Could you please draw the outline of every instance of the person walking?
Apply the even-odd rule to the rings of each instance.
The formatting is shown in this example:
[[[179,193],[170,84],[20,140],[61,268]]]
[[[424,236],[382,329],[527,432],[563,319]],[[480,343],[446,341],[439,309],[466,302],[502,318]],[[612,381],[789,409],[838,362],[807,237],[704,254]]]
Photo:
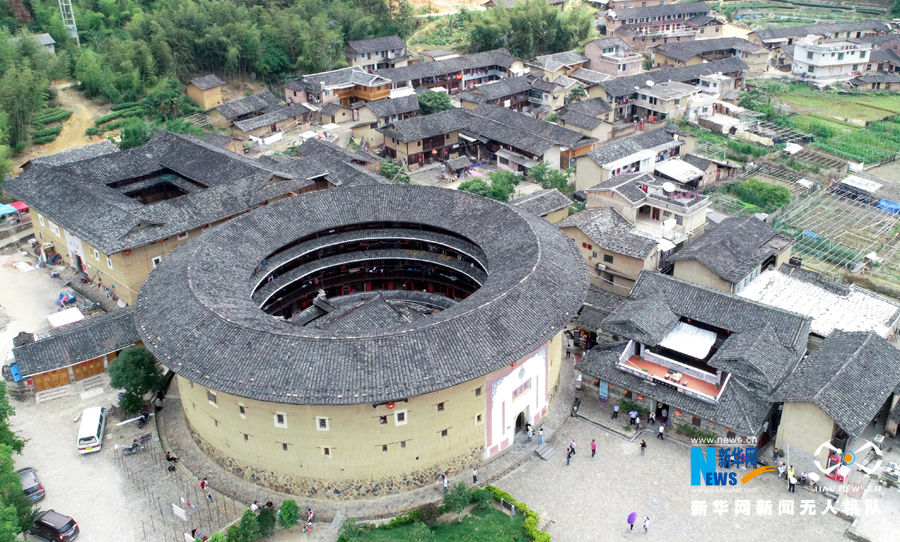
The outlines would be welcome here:
[[[209,486],[209,484],[206,477],[204,477],[201,482],[200,485],[202,491],[206,491],[206,490]]]
[[[213,497],[211,493],[212,492],[207,492],[207,500],[210,505],[213,503]]]
[[[572,350],[570,345],[567,346],[566,354],[566,358],[569,359],[571,356],[571,352]]]
[[[645,455],[645,452],[647,445],[646,441],[643,438],[640,442],[640,455],[643,456]]]
[[[572,440],[569,447],[573,455],[576,453],[576,447],[577,445],[574,439],[572,439]]]
[[[617,419],[617,418],[620,408],[618,404],[615,404],[613,410],[613,414],[611,418],[612,419]]]
[[[657,436],[660,440],[664,440],[664,432],[665,426],[661,424],[658,431]]]
[[[648,532],[650,522],[649,517],[645,517],[645,519],[643,524],[643,528],[646,534]]]
[[[637,519],[637,515],[636,512],[633,512],[628,515],[627,521],[630,527],[630,531],[633,531],[634,525]]]
[[[635,424],[635,431],[638,432],[640,431],[640,420],[641,422],[640,416],[636,416],[634,420]]]
[[[573,448],[570,447],[567,452],[567,465],[569,465],[572,457],[574,454],[575,453]]]
[[[591,457],[593,458],[595,456],[597,447],[595,439],[592,439],[591,444],[591,449],[592,453]]]
[[[795,476],[795,471],[792,465],[791,464],[788,468],[787,473],[787,477],[790,478],[794,478]]]
[[[477,466],[476,466],[474,467],[473,468],[473,485],[477,485],[478,481],[478,473]]]
[[[655,411],[651,411],[648,419],[651,426],[655,427],[656,418],[656,414]]]
[[[540,428],[538,432],[538,436],[539,440],[538,443],[541,444],[542,444],[543,438],[543,428]]]
[[[779,452],[777,448],[773,446],[773,464],[777,463],[778,461],[779,456]]]
[[[795,492],[796,482],[797,484],[797,479],[793,476],[792,475],[789,479],[789,487],[788,491],[791,492]]]
[[[259,508],[258,501],[254,500],[250,507],[251,511],[255,513],[257,512]]]
[[[442,473],[441,476],[441,482],[443,490],[444,493],[448,493],[449,489],[449,482],[447,477],[446,474]]]

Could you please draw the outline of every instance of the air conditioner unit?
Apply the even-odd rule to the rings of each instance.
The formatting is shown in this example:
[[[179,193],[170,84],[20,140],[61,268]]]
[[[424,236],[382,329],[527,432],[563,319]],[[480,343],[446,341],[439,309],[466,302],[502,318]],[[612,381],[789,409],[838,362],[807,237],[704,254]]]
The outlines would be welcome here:
[[[596,267],[598,271],[603,271],[606,269],[606,265],[601,263],[598,263]]]

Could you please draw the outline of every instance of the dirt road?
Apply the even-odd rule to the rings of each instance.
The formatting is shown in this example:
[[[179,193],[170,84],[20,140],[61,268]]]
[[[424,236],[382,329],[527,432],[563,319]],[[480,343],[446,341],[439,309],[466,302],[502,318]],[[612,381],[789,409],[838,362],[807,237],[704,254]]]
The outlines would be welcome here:
[[[63,128],[58,137],[51,143],[44,145],[32,145],[31,152],[20,157],[15,161],[18,166],[32,158],[47,155],[101,141],[102,137],[90,137],[84,134],[86,129],[94,126],[95,119],[109,112],[109,108],[105,106],[99,106],[84,97],[82,93],[74,89],[71,82],[65,81],[52,84],[58,93],[58,102],[61,107],[73,111],[73,115],[63,123]]]

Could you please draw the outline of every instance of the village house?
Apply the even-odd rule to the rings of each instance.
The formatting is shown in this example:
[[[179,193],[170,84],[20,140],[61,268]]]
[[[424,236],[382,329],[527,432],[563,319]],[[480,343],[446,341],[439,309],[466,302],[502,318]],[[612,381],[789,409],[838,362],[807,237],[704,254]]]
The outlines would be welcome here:
[[[583,190],[623,173],[636,173],[643,172],[651,174],[656,170],[656,163],[693,152],[697,138],[673,125],[658,129],[639,133],[629,137],[607,143],[579,158],[576,170],[576,190]]]
[[[532,193],[512,199],[508,203],[513,206],[523,209],[554,224],[559,222],[568,216],[569,212],[569,206],[573,204],[570,199],[556,189],[542,189]]]
[[[720,171],[717,163],[706,158],[693,154],[687,154],[682,156],[682,161],[696,168],[701,174],[700,178],[695,183],[687,183],[687,187],[698,189],[714,183],[719,179]],[[722,171],[726,171],[724,167]]]
[[[391,81],[380,76],[369,73],[357,66],[314,74],[288,82],[285,86],[285,96],[288,103],[301,103],[319,107],[332,103],[348,106],[358,102],[372,101],[384,98],[390,97]]]
[[[600,327],[602,321],[619,305],[627,299],[627,297],[590,285],[588,292],[583,305],[573,323],[576,331],[572,335],[574,346],[588,350],[591,345],[619,343],[621,338],[605,332]]]
[[[532,73],[540,76],[542,75],[545,80],[552,81],[561,76],[570,76],[572,72],[580,68],[585,67],[589,60],[584,56],[574,51],[568,51],[547,55],[539,56],[525,62],[525,65],[529,67]]]
[[[730,84],[722,87],[739,88],[743,80],[743,73],[748,67],[740,58],[730,57],[719,60],[678,68],[671,68],[663,70],[656,70],[632,76],[622,77],[599,83],[600,90],[597,94],[614,107],[615,121],[625,120],[630,121],[634,120],[634,105],[640,91],[648,87],[648,81],[657,84],[670,81],[694,85],[702,84],[703,77],[714,75],[732,80]],[[705,92],[709,91],[705,88],[701,88]]]
[[[36,392],[68,386],[103,373],[123,349],[141,343],[133,319],[133,307],[127,307],[115,311],[90,318],[39,334],[22,332],[13,340],[12,361],[9,365],[15,386],[30,387]]]
[[[237,122],[262,115],[280,103],[279,99],[266,90],[254,95],[218,105],[207,113],[210,125],[217,128],[230,129]]]
[[[573,78],[565,76],[560,76],[552,81],[546,81],[542,79],[536,79],[532,84],[532,88],[530,92],[530,100],[532,104],[532,114],[538,118],[544,118],[549,114],[556,111],[565,105],[567,98],[576,87],[582,86],[580,82]]]
[[[24,34],[24,36],[35,41],[42,47],[47,50],[50,55],[55,55],[55,41],[51,35],[47,33],[42,33],[40,34]],[[19,36],[17,37],[10,38],[10,43],[16,44],[23,36]]]
[[[33,224],[42,256],[51,251],[58,253],[65,263],[90,277],[96,285],[105,287],[124,304],[133,304],[142,285],[151,270],[178,247],[216,225],[270,202],[311,191],[353,184],[380,184],[387,180],[346,159],[329,160],[328,153],[296,160],[251,160],[198,137],[162,131],[141,147],[85,158],[80,157],[60,163],[36,162],[25,172],[4,184],[4,190],[27,203],[36,219]]]
[[[203,110],[207,111],[223,103],[222,93],[221,90],[225,82],[215,75],[212,74],[190,80],[186,85],[186,92],[190,98],[201,106]]]
[[[606,9],[617,10],[629,8],[637,8],[651,6],[661,6],[666,4],[665,0],[589,0],[589,4],[600,9]]]
[[[22,172],[28,172],[34,165],[41,164],[47,166],[58,166],[73,162],[119,152],[120,148],[107,138],[102,141],[44,156],[37,156],[30,159],[21,165]]]
[[[415,88],[425,87],[429,89],[439,87],[454,95],[477,85],[503,78],[524,74],[527,70],[522,60],[512,55],[504,48],[489,51],[428,62],[410,64],[404,67],[376,70],[375,74],[390,82],[390,89]]]
[[[350,67],[360,67],[369,72],[380,69],[406,66],[408,61],[407,46],[405,42],[397,36],[391,36],[362,40],[348,41],[344,55]]]
[[[707,228],[704,234],[668,258],[668,263],[673,264],[673,276],[700,285],[737,295],[765,270],[778,268],[790,260],[793,238],[777,233],[771,226],[753,216],[728,218]]]
[[[561,126],[581,133],[585,135],[596,139],[602,143],[611,139],[612,125],[611,121],[612,113],[612,107],[600,98],[594,98],[568,104],[557,112],[557,123]]]
[[[605,96],[601,87],[599,87],[599,83],[611,80],[615,78],[614,76],[609,74],[591,70],[584,68],[580,68],[572,73],[570,78],[579,82],[585,90],[588,98],[593,98]]]
[[[783,384],[772,393],[771,399],[780,409],[780,423],[777,428],[776,446],[780,449],[790,447],[792,463],[799,461],[808,467],[812,467],[814,459],[826,466],[828,456],[836,454],[826,447],[816,456],[817,451],[825,442],[841,450],[858,450],[863,443],[860,438],[881,411],[890,409],[900,395],[900,350],[874,332],[859,331],[853,332],[835,330],[816,349],[802,359]],[[873,426],[865,440],[872,441],[876,431]]]
[[[724,438],[747,437],[758,438],[758,449],[770,441],[773,413],[769,396],[782,385],[806,352],[810,319],[790,312],[772,308],[655,272],[642,271],[627,300],[618,305],[600,324],[604,331],[622,338],[627,342],[611,347],[593,349],[576,365],[575,369],[591,379],[585,379],[588,386],[599,380],[599,399],[612,403],[627,400],[655,413],[657,420],[671,421],[674,429],[681,425]]]
[[[445,160],[456,154],[472,156],[479,160],[496,158],[499,168],[524,172],[537,163],[545,160],[554,169],[568,168],[575,158],[590,151],[597,141],[578,132],[491,104],[482,104],[472,111],[460,108],[400,121],[377,130],[384,134],[386,155],[408,166],[422,165],[435,159]]]
[[[897,302],[855,285],[834,281],[818,273],[784,262],[776,269],[765,270],[755,279],[743,288],[739,294],[743,298],[808,316],[813,319],[810,336],[811,349],[836,330],[872,332],[889,341],[893,340],[900,325],[900,306]]]
[[[607,10],[603,17],[606,23],[606,37],[618,37],[636,50],[643,51],[648,47],[660,43],[695,40],[701,27],[721,28],[722,23],[709,16],[710,8],[705,2],[688,3]],[[712,37],[718,32],[711,30],[708,34]]]
[[[201,138],[221,149],[224,149],[241,155],[245,155],[244,141],[236,137],[229,135],[223,135],[211,132],[203,132]]]
[[[853,38],[845,38],[825,39],[812,35],[795,41],[792,68],[792,73],[803,77],[816,78],[847,77],[859,74],[866,71],[867,65],[871,60],[872,44]]]
[[[900,90],[900,74],[864,74],[853,78],[848,82],[853,90]],[[876,51],[872,51],[873,56]]]
[[[648,48],[654,68],[667,67],[682,67],[732,57],[740,58],[748,67],[747,72],[767,72],[770,53],[765,47],[741,38],[733,37],[726,38],[704,39],[686,42],[679,42],[656,45]]]
[[[474,86],[469,90],[461,92],[458,96],[463,108],[474,109],[480,104],[487,103],[503,107],[520,112],[530,112],[532,108],[531,93],[534,84],[538,78],[531,73],[519,76],[506,78]]]
[[[352,111],[354,123],[351,128],[352,137],[365,149],[376,150],[384,145],[384,135],[376,129],[419,115],[419,103],[417,94],[410,95],[398,98],[387,98],[370,102],[363,104]],[[335,119],[333,122],[342,122]]]
[[[643,173],[621,174],[587,189],[587,208],[613,208],[637,228],[654,236],[659,243],[663,258],[667,258],[673,251],[702,235],[706,227],[706,216],[709,200],[707,196],[688,191],[675,190],[651,175]]]
[[[293,129],[304,131],[309,129],[310,123],[314,110],[305,104],[296,103],[285,106],[281,105],[270,107],[261,115],[234,122],[231,128],[232,134],[237,138],[246,140],[251,139],[258,140],[272,134]]]
[[[746,39],[770,49],[777,49],[791,46],[797,41],[810,35],[814,35],[822,38],[831,39],[845,38],[850,39],[861,39],[886,34],[891,31],[891,26],[884,21],[872,20],[862,20],[799,26],[785,27],[781,28],[771,27],[758,29],[748,35]]]
[[[642,118],[647,118],[651,123],[659,120],[676,119],[684,116],[692,98],[696,97],[700,93],[700,89],[692,85],[676,82],[663,82],[650,87],[640,89],[637,97],[634,101],[634,113]]]
[[[592,286],[624,296],[628,294],[642,270],[657,270],[662,257],[658,243],[654,236],[637,228],[613,208],[596,208],[585,210],[569,217],[558,224],[559,228],[576,243],[587,265]]]
[[[460,57],[461,55],[453,52],[439,49],[435,49],[433,50],[429,50],[416,53],[421,63],[443,60]]]
[[[618,77],[634,75],[642,72],[643,56],[617,36],[592,41],[585,45],[585,56],[589,59],[588,68],[594,71]]]

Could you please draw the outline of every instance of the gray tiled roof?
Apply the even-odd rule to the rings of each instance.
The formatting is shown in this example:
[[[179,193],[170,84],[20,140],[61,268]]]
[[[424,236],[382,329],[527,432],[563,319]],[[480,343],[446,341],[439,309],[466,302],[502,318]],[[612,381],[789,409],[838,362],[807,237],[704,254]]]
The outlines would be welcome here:
[[[673,141],[675,136],[684,137],[689,135],[673,125],[660,129],[643,132],[626,138],[608,143],[589,152],[586,156],[600,166],[625,158],[636,153],[656,147]]]
[[[289,82],[285,85],[285,89],[308,91],[317,94],[324,88],[335,87],[348,88],[355,85],[372,86],[379,86],[390,84],[390,81],[379,76],[367,72],[359,66],[355,66],[336,70],[307,75],[301,78]]]
[[[42,336],[35,337],[35,341],[12,349],[21,375],[25,377],[67,367],[79,363],[90,360],[132,345],[139,340],[133,319],[133,307],[127,307],[113,312],[94,317],[53,330]]]
[[[870,56],[870,62],[875,63],[892,63],[896,65],[900,65],[900,55],[892,49],[872,49]]]
[[[559,228],[573,227],[577,228],[600,247],[608,251],[643,260],[650,256],[656,249],[658,243],[653,236],[636,228],[615,210],[611,208],[596,208],[582,211],[565,219],[558,224]]]
[[[448,59],[429,62],[412,64],[402,67],[377,70],[374,73],[395,83],[433,77],[459,72],[466,69],[477,69],[495,65],[506,68],[510,67],[518,58],[512,55],[505,49],[497,49],[489,51],[462,56]]]
[[[879,411],[884,403],[900,383],[900,350],[874,332],[847,332],[836,330],[801,362],[795,370],[772,395],[772,401],[813,403],[825,412],[836,424],[853,437],[858,437]]]
[[[700,156],[693,154],[687,154],[682,156],[682,160],[687,163],[699,169],[704,172],[706,172],[710,165],[714,164],[714,162]]]
[[[530,90],[536,78],[533,74],[526,74],[524,75],[501,79],[492,82],[476,85],[473,89],[462,92],[458,95],[460,100],[482,103],[493,100],[511,96]]]
[[[573,111],[592,116],[603,114],[610,112],[613,108],[604,99],[598,98],[592,98],[568,104],[565,108],[568,111]]]
[[[695,24],[693,25],[701,26],[709,24],[715,22],[715,24],[725,24],[720,21],[714,17],[707,15],[698,15],[687,19],[686,23]]]
[[[358,54],[362,53],[379,52],[388,50],[405,49],[407,44],[396,35],[362,40],[348,41],[347,48]]]
[[[900,83],[900,74],[893,73],[895,74],[866,74],[858,76],[851,80],[851,83],[859,84],[874,83]]]
[[[570,77],[571,77],[584,83],[594,84],[615,78],[613,76],[584,68],[580,68],[571,73]],[[606,40],[597,40],[601,42]],[[621,40],[619,38],[614,38]]]
[[[697,80],[702,76],[718,73],[729,74],[748,69],[747,64],[737,57],[729,57],[724,59],[684,67],[672,68],[665,68],[635,75],[613,79],[598,84],[605,89],[607,93],[613,96],[622,96],[629,95],[635,92],[635,87],[645,88],[648,80],[658,84],[670,80],[676,82],[687,82]]]
[[[567,207],[572,204],[571,200],[556,189],[544,189],[533,193],[513,199],[508,202],[511,205],[521,208],[538,216],[544,217],[548,214]]]
[[[528,61],[527,64],[538,67],[549,72],[554,72],[566,67],[570,67],[579,64],[587,63],[588,59],[576,51],[566,51],[564,52],[546,55],[536,57]]]
[[[224,85],[225,81],[222,80],[213,74],[209,74],[192,80],[189,82],[201,90],[206,90],[220,86]]]
[[[658,183],[657,179],[648,173],[635,172],[617,175],[610,178],[587,189],[586,192],[601,192],[608,191],[616,193],[632,204],[636,204],[645,201],[647,197],[647,193],[640,189],[640,185],[656,186]]]
[[[574,110],[570,110],[558,114],[557,118],[563,121],[568,125],[572,125],[581,128],[592,130],[603,123],[603,120],[590,115],[584,114]]]
[[[628,390],[633,393],[647,396],[669,405],[670,410],[679,410],[698,416],[702,419],[713,421],[744,436],[756,436],[769,411],[769,403],[751,391],[738,380],[732,379],[715,404],[699,400],[677,390],[653,384],[647,379],[619,370],[616,366],[624,345],[605,348],[597,347],[588,352],[575,368],[586,375],[603,380]]]
[[[731,217],[714,226],[709,227],[705,233],[667,259],[672,262],[695,260],[724,280],[733,283],[738,283],[750,274],[768,258],[778,254],[792,242],[791,238],[776,232],[773,228],[762,221],[752,217]]]
[[[714,51],[731,50],[745,52],[754,52],[764,48],[745,39],[736,37],[719,38],[667,43],[654,46],[651,49],[677,60],[686,61],[697,55]]]
[[[634,51],[634,49],[623,40],[621,38],[613,37],[608,37],[606,38],[594,40],[594,42],[601,50],[605,48],[616,47],[620,47],[626,50]]]
[[[44,156],[34,157],[28,161],[32,164],[40,164],[56,166],[109,154],[119,152],[120,149],[115,144],[108,140],[75,148]]]
[[[730,332],[729,336],[710,360],[709,364],[761,385],[768,392],[775,388],[784,378],[789,370],[805,351],[811,324],[810,318],[771,307],[655,272],[642,271],[631,292],[629,301],[619,306],[602,324],[604,330],[655,347],[669,332],[680,318],[689,319]]]
[[[470,114],[467,110],[456,108],[428,115],[400,120],[386,127],[377,129],[385,135],[404,142],[408,142],[444,134],[459,130],[468,126]]]
[[[367,102],[364,106],[370,109],[377,118],[384,118],[419,111],[418,95],[412,94],[411,95],[397,98],[386,98],[374,101]]]
[[[425,394],[477,378],[522,359],[561,331],[582,305],[589,282],[584,264],[573,243],[549,223],[526,212],[475,195],[433,187],[394,185],[357,187],[320,191],[280,201],[228,222],[192,240],[164,260],[147,278],[136,305],[135,322],[145,343],[163,363],[181,376],[223,392],[260,400],[298,404],[371,404]],[[467,238],[483,249],[490,264],[486,282],[466,299],[436,315],[386,329],[375,328],[343,333],[298,326],[266,314],[250,299],[253,266],[274,251],[306,235],[352,224],[399,221],[442,228]],[[229,246],[229,258],[221,258],[222,246]]]
[[[886,41],[895,40],[900,40],[900,34],[882,34],[884,35],[870,36],[862,36],[859,38],[855,38],[863,42],[871,43],[876,46],[881,44]]]
[[[365,333],[373,329],[387,329],[409,322],[379,294],[376,295],[357,304],[342,312],[330,314],[328,318],[321,322],[316,322],[316,328],[323,329],[335,334],[346,333]]]
[[[709,13],[710,9],[708,5],[704,2],[696,2],[692,3],[672,4],[610,10],[606,12],[609,17],[609,11],[614,11],[617,20],[625,20],[674,15],[680,15],[693,13],[704,15]]]
[[[603,290],[595,286],[591,285],[589,289],[583,306],[576,320],[576,326],[596,332],[600,327],[600,323],[620,304],[626,300],[626,298],[617,294]]]
[[[279,104],[279,99],[273,95],[268,91],[264,91],[253,95],[219,105],[214,108],[227,119],[232,119],[244,115],[256,112],[262,112],[268,108]]]
[[[334,114],[342,109],[349,109],[348,107],[343,105],[338,102],[330,102],[323,105],[320,110],[320,114],[326,116],[333,116]]]
[[[242,131],[247,132],[295,117],[307,117],[312,111],[309,107],[300,103],[294,103],[287,106],[275,106],[270,108],[267,112],[262,115],[241,121],[235,122],[234,125]]]
[[[764,40],[768,40],[782,38],[802,38],[810,34],[821,35],[852,31],[875,30],[881,32],[890,32],[891,26],[883,21],[871,20],[863,20],[861,21],[850,21],[812,25],[799,26],[780,28],[764,28],[755,30],[756,35]]]
[[[220,147],[224,147],[229,144],[235,139],[232,135],[224,135],[218,134],[211,132],[203,132],[201,138],[207,141],[212,144]]]
[[[43,163],[36,164],[26,172],[4,184],[4,189],[74,234],[108,254],[137,247],[253,209],[262,202],[306,186],[316,177],[324,176],[335,185],[384,182],[388,180],[349,162],[342,153],[326,146],[314,156],[277,165],[267,162],[259,162],[226,150],[208,141],[194,136],[160,132],[144,145],[116,153],[71,162],[56,166]],[[108,185],[154,174],[172,176],[188,193],[174,198],[145,205]],[[267,185],[276,175],[287,180]]]

